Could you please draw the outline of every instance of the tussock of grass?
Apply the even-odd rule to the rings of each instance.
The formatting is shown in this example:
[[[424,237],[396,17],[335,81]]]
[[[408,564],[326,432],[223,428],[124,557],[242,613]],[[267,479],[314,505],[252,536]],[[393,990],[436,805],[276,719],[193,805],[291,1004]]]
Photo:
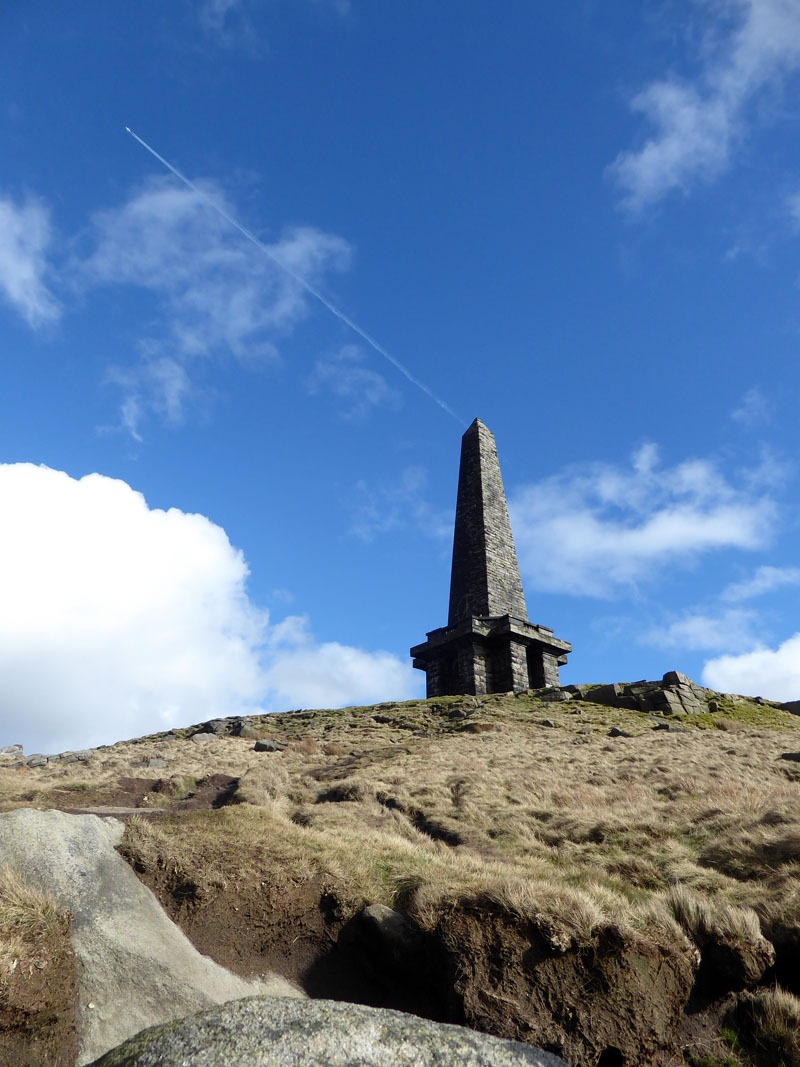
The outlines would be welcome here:
[[[771,989],[740,995],[735,1014],[745,1039],[769,1062],[784,1067],[800,1067],[800,998],[776,987]]]
[[[169,783],[169,792],[172,798],[178,800],[182,800],[191,796],[197,789],[200,783],[200,779],[192,775],[188,776],[173,776]]]
[[[433,929],[440,915],[456,903],[465,908],[490,909],[502,911],[514,922],[525,920],[533,924],[552,949],[563,952],[572,948],[590,944],[599,926],[610,925],[616,909],[602,906],[608,903],[608,895],[599,887],[596,893],[567,886],[560,886],[544,879],[533,881],[505,878],[499,878],[483,888],[476,886],[471,892],[465,887],[455,893],[422,884],[409,887],[407,883],[397,883],[405,906],[423,929]]]
[[[15,871],[3,867],[0,871],[0,983],[5,982],[18,967],[31,967],[42,961],[42,957],[47,955],[50,940],[64,936],[69,926],[71,916],[57,905],[49,896],[27,883]]]
[[[763,877],[765,869],[773,870],[785,866],[797,867],[800,862],[800,827],[774,829],[760,819],[729,834],[723,839],[709,843],[700,856],[702,863],[721,870],[735,878],[745,880]]]
[[[319,802],[363,802],[369,797],[375,797],[375,789],[361,777],[350,777],[334,783],[325,790],[320,793],[318,798]]]
[[[723,940],[753,943],[762,941],[762,934],[758,916],[752,909],[738,907],[725,903],[717,905],[699,896],[684,886],[676,886],[668,893],[667,902],[677,922],[694,943],[701,946],[710,941]]]
[[[290,781],[288,772],[282,763],[274,762],[255,766],[246,771],[239,780],[234,797],[234,801],[255,805],[269,804],[273,801],[288,794]]]

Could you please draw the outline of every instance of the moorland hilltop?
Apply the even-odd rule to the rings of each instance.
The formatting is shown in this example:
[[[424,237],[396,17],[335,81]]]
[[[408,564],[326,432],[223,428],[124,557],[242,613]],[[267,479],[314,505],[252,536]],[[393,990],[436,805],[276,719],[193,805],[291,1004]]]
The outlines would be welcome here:
[[[9,752],[0,759],[0,811],[46,809],[113,816],[125,824],[118,851],[201,953],[245,979],[275,971],[312,996],[400,1010],[537,1046],[578,1067],[693,1064],[698,1067],[800,1063],[800,719],[789,706],[698,690],[676,675],[674,685],[563,688],[481,697],[454,696],[365,707],[226,719],[45,760]],[[9,1063],[72,1065],[76,1055],[78,971],[69,936],[71,916],[11,871],[0,878],[0,1059]]]

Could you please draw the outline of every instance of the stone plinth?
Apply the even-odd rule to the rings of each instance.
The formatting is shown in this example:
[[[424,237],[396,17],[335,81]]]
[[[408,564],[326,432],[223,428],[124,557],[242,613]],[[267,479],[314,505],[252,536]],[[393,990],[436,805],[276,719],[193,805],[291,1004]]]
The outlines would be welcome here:
[[[559,685],[559,666],[564,664],[572,645],[553,637],[553,630],[507,615],[495,617],[468,617],[453,627],[440,628],[428,633],[426,642],[412,648],[413,666],[426,672],[428,697],[462,693],[474,695]]]

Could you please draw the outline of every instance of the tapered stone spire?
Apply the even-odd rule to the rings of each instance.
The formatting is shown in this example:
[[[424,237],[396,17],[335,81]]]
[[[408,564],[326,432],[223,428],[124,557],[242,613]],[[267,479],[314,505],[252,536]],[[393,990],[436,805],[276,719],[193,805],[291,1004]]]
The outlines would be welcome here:
[[[428,697],[452,694],[482,694],[559,685],[559,666],[564,664],[572,645],[554,637],[552,629],[529,622],[510,522],[494,436],[477,418],[463,436],[455,524],[448,625],[427,633],[427,641],[410,649],[414,666],[426,672]]]
[[[448,627],[452,627],[468,616],[486,617],[508,615],[527,621],[528,616],[511,527],[494,435],[478,418],[463,435],[462,442],[452,562]]]

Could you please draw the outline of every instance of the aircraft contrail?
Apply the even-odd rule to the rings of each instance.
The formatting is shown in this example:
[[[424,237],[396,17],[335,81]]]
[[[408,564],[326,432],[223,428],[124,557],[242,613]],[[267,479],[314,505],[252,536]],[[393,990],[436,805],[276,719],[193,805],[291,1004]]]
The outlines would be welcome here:
[[[254,234],[205,193],[196,185],[126,125],[125,130],[143,147],[200,198],[205,203],[255,245],[271,260],[304,289],[395,367],[409,381],[423,392],[441,408],[463,426],[467,423],[462,419],[426,385],[416,377],[369,334],[348,316],[334,305],[318,290],[284,263]]]

